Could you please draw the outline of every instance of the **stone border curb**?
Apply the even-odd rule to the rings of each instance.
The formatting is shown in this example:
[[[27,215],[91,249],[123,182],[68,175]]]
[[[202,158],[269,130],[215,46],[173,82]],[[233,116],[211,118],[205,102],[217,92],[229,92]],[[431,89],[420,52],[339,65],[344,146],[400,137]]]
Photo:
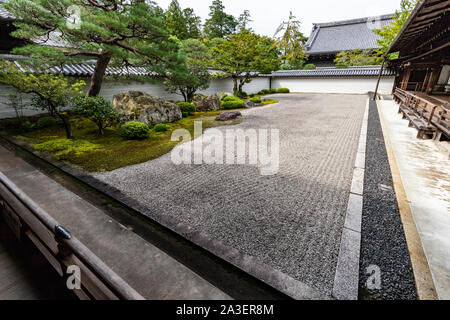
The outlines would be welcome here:
[[[346,216],[342,235],[340,248],[336,270],[332,296],[339,300],[358,300],[360,252],[361,246],[361,227],[362,221],[363,199],[366,151],[367,131],[368,125],[369,103],[370,97],[367,101],[361,130],[358,150],[353,175]]]

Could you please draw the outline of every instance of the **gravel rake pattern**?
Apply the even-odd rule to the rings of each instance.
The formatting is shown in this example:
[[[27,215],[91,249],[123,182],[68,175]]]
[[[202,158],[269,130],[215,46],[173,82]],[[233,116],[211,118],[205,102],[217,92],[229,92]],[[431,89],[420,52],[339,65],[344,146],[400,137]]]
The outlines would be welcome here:
[[[278,174],[271,176],[262,176],[257,166],[245,165],[173,165],[169,154],[148,162],[108,172],[94,174],[97,178],[119,189],[148,207],[151,214],[169,215],[192,227],[203,231],[226,244],[258,259],[268,265],[325,293],[331,293],[349,194],[354,164],[358,147],[358,143],[367,95],[336,95],[292,94],[275,96],[281,102],[274,105],[243,111],[244,121],[236,126],[215,128],[224,131],[229,128],[254,129],[272,128],[280,130],[280,166]]]

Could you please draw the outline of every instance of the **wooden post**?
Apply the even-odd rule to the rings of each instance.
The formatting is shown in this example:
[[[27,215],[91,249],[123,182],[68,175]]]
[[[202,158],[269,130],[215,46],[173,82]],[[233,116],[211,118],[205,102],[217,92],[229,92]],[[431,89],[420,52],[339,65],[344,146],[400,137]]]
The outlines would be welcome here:
[[[377,82],[377,83],[373,99],[373,101],[376,101],[377,93],[378,93],[379,85],[381,78],[384,67],[386,60],[386,56],[383,56],[383,60],[378,77]]]

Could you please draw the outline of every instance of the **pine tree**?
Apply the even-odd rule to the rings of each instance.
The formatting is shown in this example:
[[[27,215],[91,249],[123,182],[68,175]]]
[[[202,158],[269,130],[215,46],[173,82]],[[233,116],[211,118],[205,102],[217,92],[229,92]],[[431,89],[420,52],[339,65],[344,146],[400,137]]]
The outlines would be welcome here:
[[[187,38],[187,34],[188,32],[183,12],[177,0],[173,0],[170,4],[166,13],[166,24],[168,29],[170,33],[178,38],[178,39],[183,40]]]
[[[218,38],[223,38],[227,35],[235,33],[238,23],[235,18],[231,15],[227,14],[224,10],[225,8],[221,0],[213,0],[212,5],[208,8],[210,8],[209,19],[205,23],[204,31],[209,39]]]
[[[38,43],[15,49],[14,53],[29,55],[42,64],[60,64],[82,59],[96,59],[96,65],[92,76],[88,96],[95,96],[99,94],[107,67],[112,62],[120,66],[145,65],[149,70],[164,76],[170,69],[175,68],[182,64],[178,59],[178,45],[169,36],[160,13],[160,9],[151,2],[142,0],[132,0],[128,1],[112,0],[10,0],[3,6],[13,15],[17,18],[15,25],[18,29],[12,35],[18,38],[34,41]],[[64,48],[44,46],[38,45],[46,43],[55,36],[59,42],[63,44]]]
[[[249,10],[244,10],[244,12],[240,15],[238,19],[238,24],[239,22],[237,29],[238,27],[239,32],[245,30],[252,31],[252,29],[247,26],[254,21],[250,19],[251,15]]]

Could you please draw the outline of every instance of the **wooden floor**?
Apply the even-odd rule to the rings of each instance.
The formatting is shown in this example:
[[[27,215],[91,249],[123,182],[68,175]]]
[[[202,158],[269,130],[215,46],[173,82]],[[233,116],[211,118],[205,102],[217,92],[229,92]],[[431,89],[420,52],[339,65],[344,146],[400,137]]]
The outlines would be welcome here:
[[[36,249],[27,241],[18,242],[0,217],[0,300],[57,300],[76,299],[65,287],[63,281]]]

